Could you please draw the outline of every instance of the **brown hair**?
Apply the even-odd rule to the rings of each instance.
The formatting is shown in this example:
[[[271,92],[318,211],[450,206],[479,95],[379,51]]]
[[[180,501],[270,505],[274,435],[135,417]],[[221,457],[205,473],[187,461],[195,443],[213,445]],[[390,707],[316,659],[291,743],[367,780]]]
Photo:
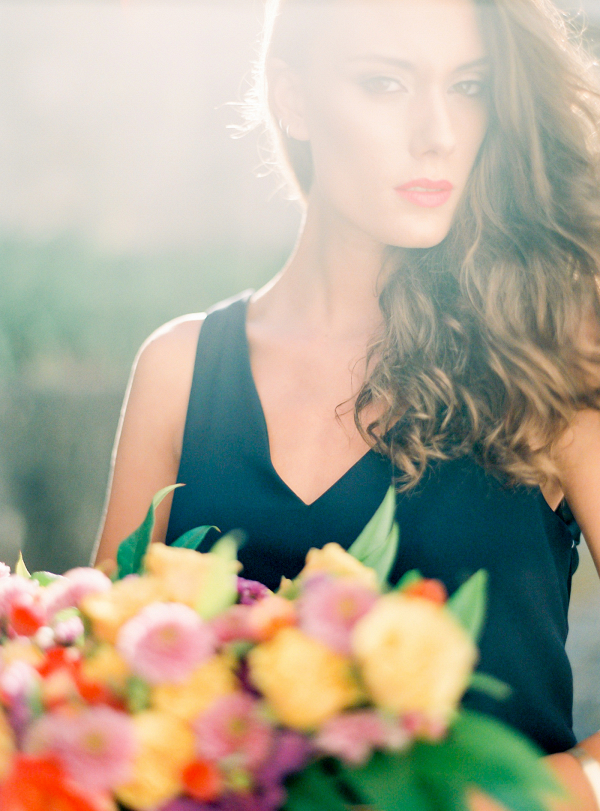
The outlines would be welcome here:
[[[600,409],[598,346],[582,339],[582,323],[600,323],[597,285],[600,266],[600,98],[593,63],[550,0],[475,0],[493,67],[488,132],[447,238],[432,249],[390,249],[380,293],[384,327],[368,351],[368,375],[355,403],[356,424],[372,445],[395,461],[407,489],[417,483],[431,459],[445,459],[471,453],[490,470],[522,483],[537,484],[556,476],[551,454],[555,443],[581,408]],[[302,59],[302,22],[307,0],[270,0],[261,62],[249,109],[268,119],[266,65],[270,55],[279,56],[291,64]],[[309,144],[289,138],[270,121],[271,153],[304,196],[313,180]],[[365,426],[360,418],[366,406],[375,402],[385,404],[381,417]]]

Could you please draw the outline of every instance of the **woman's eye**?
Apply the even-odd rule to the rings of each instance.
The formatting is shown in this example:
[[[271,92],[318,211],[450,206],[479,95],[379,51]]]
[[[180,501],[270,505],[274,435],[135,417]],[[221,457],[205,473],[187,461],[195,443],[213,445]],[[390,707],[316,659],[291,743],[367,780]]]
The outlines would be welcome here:
[[[362,86],[368,93],[377,94],[390,93],[405,90],[404,86],[398,80],[391,77],[381,76],[377,76],[373,77],[370,77],[361,81]]]
[[[482,95],[486,87],[485,82],[478,80],[467,80],[460,82],[453,86],[454,91],[466,96],[478,96]]]

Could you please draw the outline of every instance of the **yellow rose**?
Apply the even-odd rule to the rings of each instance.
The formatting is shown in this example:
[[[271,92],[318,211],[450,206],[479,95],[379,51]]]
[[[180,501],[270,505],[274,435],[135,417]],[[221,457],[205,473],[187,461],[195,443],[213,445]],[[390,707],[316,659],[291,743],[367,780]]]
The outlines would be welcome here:
[[[19,661],[24,662],[34,667],[38,666],[44,659],[44,654],[28,638],[20,637],[13,640],[8,640],[2,644],[0,655],[3,665],[6,666],[14,662]]]
[[[11,767],[16,748],[13,731],[9,723],[3,710],[0,709],[0,783],[7,777]]]
[[[378,588],[377,576],[375,571],[365,566],[336,543],[328,543],[321,549],[312,548],[307,554],[305,566],[299,576],[303,577],[320,573],[324,573],[351,578],[374,590]]]
[[[137,751],[133,765],[133,776],[127,783],[118,787],[115,793],[118,800],[135,811],[152,811],[178,795],[183,789],[181,778],[184,769],[195,759],[195,741],[193,732],[186,724],[172,715],[154,710],[148,710],[133,716],[134,730],[137,747]]]
[[[265,696],[280,721],[291,727],[302,730],[309,730],[318,726],[345,708],[357,703],[361,697],[361,692],[352,675],[349,660],[331,650],[327,646],[294,627],[287,627],[279,631],[275,637],[251,650],[248,657],[251,680]]]
[[[151,692],[151,705],[157,709],[172,714],[185,721],[191,721],[204,711],[218,698],[234,691],[237,686],[237,680],[233,672],[235,658],[224,655],[216,655],[196,669],[183,683],[156,685]]]
[[[153,602],[165,600],[160,581],[156,577],[144,576],[126,578],[115,583],[110,591],[99,594],[92,594],[85,597],[82,601],[80,607],[82,611],[91,621],[94,635],[99,639],[114,644],[119,630],[123,624],[133,617],[147,605]]]
[[[132,674],[128,665],[113,646],[107,643],[101,643],[82,664],[82,673],[85,678],[91,681],[106,685],[117,692],[121,692],[125,690],[127,678]]]
[[[390,594],[381,598],[375,605],[356,625],[353,634],[353,649],[359,663],[364,681],[375,703],[386,709],[398,714],[418,712],[433,720],[444,722],[449,719],[466,687],[477,656],[477,649],[469,636],[447,609],[426,599],[398,594]]]
[[[189,605],[207,619],[219,613],[235,601],[237,594],[237,573],[241,567],[237,560],[228,560],[220,556],[208,553],[204,554],[191,549],[170,547],[159,543],[149,545],[144,561],[146,571],[158,578],[167,599]]]

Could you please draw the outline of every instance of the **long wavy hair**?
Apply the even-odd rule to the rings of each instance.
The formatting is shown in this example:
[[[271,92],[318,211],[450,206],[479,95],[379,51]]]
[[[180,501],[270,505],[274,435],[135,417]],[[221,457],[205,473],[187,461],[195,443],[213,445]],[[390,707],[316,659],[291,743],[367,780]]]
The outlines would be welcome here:
[[[378,295],[384,326],[367,350],[367,377],[355,401],[355,424],[374,448],[392,459],[399,471],[402,488],[416,485],[431,461],[473,454],[482,465],[509,481],[534,485],[557,479],[552,449],[581,408],[600,409],[600,354],[593,325],[600,322],[598,283],[600,267],[600,98],[595,65],[566,19],[549,0],[475,0],[493,69],[489,91],[490,125],[447,238],[432,249],[389,249]],[[268,61],[272,55],[298,67],[304,55],[307,0],[269,0],[262,51],[247,108],[249,120],[266,122],[270,139],[269,159],[281,167],[302,198],[307,196],[313,177],[310,144],[287,137],[269,112]],[[364,409],[377,402],[380,417],[365,424]],[[308,0],[312,13],[328,0]]]

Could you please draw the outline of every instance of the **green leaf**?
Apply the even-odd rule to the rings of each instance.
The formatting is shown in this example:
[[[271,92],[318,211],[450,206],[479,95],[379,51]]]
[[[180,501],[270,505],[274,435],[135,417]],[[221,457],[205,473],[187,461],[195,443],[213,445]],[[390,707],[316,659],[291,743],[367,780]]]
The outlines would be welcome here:
[[[356,768],[344,767],[341,774],[343,779],[363,801],[366,805],[371,806],[378,811],[443,811],[436,804],[418,775],[412,768],[411,758],[403,753],[376,752],[366,765]]]
[[[356,558],[366,566],[375,570],[381,585],[385,584],[397,553],[399,542],[399,527],[395,521],[396,499],[395,487],[391,484],[380,506],[348,551]]]
[[[234,530],[221,537],[215,543],[211,548],[210,553],[218,556],[229,562],[237,561],[238,550],[244,536],[241,532]]]
[[[199,594],[195,607],[202,618],[206,620],[210,620],[236,602],[238,597],[237,586],[237,574],[241,566],[237,560],[237,553],[240,536],[238,532],[230,532],[218,540],[212,548],[208,556],[211,560],[211,565]]]
[[[394,591],[402,591],[404,590],[413,584],[424,579],[421,574],[418,570],[409,570],[402,576],[398,582],[394,587]]]
[[[115,579],[119,580],[128,575],[140,573],[144,556],[150,542],[155,520],[155,510],[166,496],[183,484],[176,484],[161,489],[154,497],[144,521],[133,533],[120,544],[117,554],[118,573]]]
[[[25,564],[23,559],[22,552],[19,552],[19,557],[15,569],[15,574],[16,574],[27,579],[29,579],[31,576]]]
[[[43,571],[34,572],[31,576],[31,579],[35,580],[43,587],[45,587],[59,578],[61,576],[49,572]]]
[[[513,811],[543,811],[550,796],[565,797],[565,793],[541,759],[541,752],[522,735],[494,719],[474,712],[462,711],[442,742],[418,741],[406,751],[376,753],[368,763],[358,768],[341,767],[340,777],[364,803],[380,811],[468,811],[468,794],[473,787],[477,787]]]
[[[469,786],[474,785],[514,811],[543,811],[547,807],[543,801],[551,795],[564,796],[564,792],[541,758],[541,752],[524,736],[493,718],[475,712],[463,710],[451,728],[446,739],[440,743],[417,742],[410,753],[414,770],[430,783],[435,791],[444,791],[444,785],[454,784],[454,791],[464,795]]]
[[[81,613],[78,608],[73,606],[69,606],[59,611],[55,614],[53,618],[53,622],[60,622],[65,621],[71,619],[75,617],[81,617]]]
[[[126,690],[126,698],[127,708],[129,712],[134,714],[147,709],[150,705],[151,690],[148,684],[140,678],[132,675],[127,681]]]
[[[309,766],[300,773],[293,776],[287,782],[287,799],[282,811],[316,811],[316,809],[325,808],[329,811],[351,811],[351,806],[340,793],[339,784],[335,776],[327,773],[324,769],[322,763],[318,762]]]
[[[488,575],[486,571],[481,569],[472,576],[450,597],[447,603],[448,608],[477,643],[483,627],[486,611]]]
[[[497,700],[505,700],[512,694],[512,688],[508,684],[486,673],[475,671],[472,674],[469,684],[469,688],[485,694]]]
[[[216,526],[201,526],[190,530],[176,540],[172,545],[173,547],[197,550],[200,545],[210,530],[220,531]]]

